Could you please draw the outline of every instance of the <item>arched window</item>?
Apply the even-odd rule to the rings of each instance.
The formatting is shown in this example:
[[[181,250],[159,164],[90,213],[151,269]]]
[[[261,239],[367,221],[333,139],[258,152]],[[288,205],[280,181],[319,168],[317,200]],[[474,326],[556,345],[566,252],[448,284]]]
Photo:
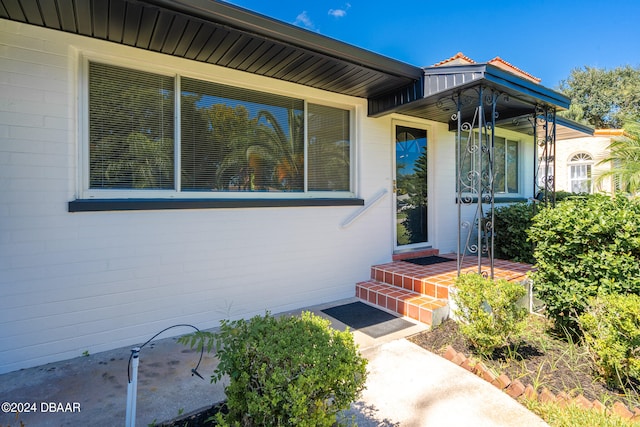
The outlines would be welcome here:
[[[569,166],[569,187],[571,192],[576,193],[591,193],[591,183],[593,158],[590,154],[582,152],[574,155],[570,158],[568,166]]]

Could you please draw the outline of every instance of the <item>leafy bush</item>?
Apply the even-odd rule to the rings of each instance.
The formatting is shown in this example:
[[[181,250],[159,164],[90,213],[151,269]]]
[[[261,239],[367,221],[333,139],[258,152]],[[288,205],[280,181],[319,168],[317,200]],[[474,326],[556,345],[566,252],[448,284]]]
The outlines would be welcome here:
[[[216,421],[221,425],[250,426],[333,426],[339,411],[347,409],[363,389],[366,379],[366,359],[361,357],[349,331],[340,332],[331,328],[329,321],[305,311],[301,316],[272,317],[268,312],[265,316],[256,316],[248,320],[222,321],[219,333],[201,332],[184,337],[180,341],[193,347],[204,346],[210,352],[214,346],[219,363],[212,376],[212,382],[218,382],[227,374],[230,382],[225,388],[229,413],[225,416],[218,414]]]
[[[476,348],[479,353],[489,355],[497,348],[508,345],[510,341],[518,338],[522,332],[527,310],[517,303],[526,295],[526,288],[520,284],[509,282],[503,279],[493,281],[477,274],[463,274],[456,279],[457,292],[453,293],[453,298],[456,305],[455,315],[461,320],[460,331]]]
[[[560,203],[554,208],[543,209],[534,218],[528,234],[535,246],[534,253],[537,269],[532,275],[538,297],[545,303],[548,316],[553,319],[557,328],[573,333],[578,333],[577,317],[585,310],[591,297],[615,293],[628,294],[640,294],[640,202],[621,197],[612,198],[597,195],[585,198],[571,198]]]
[[[594,299],[589,307],[579,318],[579,322],[584,334],[584,340],[597,365],[601,374],[610,385],[624,387],[629,380],[640,381],[640,295],[609,295]]]
[[[589,193],[576,193],[564,191],[556,191],[551,198],[555,199],[555,202],[559,202],[571,198],[580,198],[589,197]],[[546,191],[544,190],[537,194],[536,200],[542,201],[546,195]]]
[[[569,199],[578,198],[582,198],[589,197],[589,193],[576,193],[564,191],[556,191],[555,194],[555,201],[558,202]]]
[[[494,240],[495,246],[495,254],[496,258],[534,264],[533,251],[533,246],[528,240],[527,231],[531,225],[534,214],[534,205],[522,202],[496,208],[494,218],[494,224],[493,228],[495,232]]]
[[[495,210],[494,222],[495,240],[495,254],[496,258],[509,260],[531,264],[535,264],[535,259],[533,255],[533,250],[534,246],[531,242],[528,236],[528,229],[532,226],[534,214],[543,206],[524,202],[519,202],[503,206],[499,206]],[[582,198],[589,197],[585,194],[579,194],[560,191],[555,193],[555,202],[559,202],[569,199]]]

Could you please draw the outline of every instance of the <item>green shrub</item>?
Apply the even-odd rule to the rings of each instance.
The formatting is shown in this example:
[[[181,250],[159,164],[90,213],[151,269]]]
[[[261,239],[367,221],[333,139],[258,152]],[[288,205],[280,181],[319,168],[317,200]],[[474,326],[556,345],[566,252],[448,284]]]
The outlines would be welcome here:
[[[630,381],[640,381],[640,295],[608,295],[594,299],[588,308],[579,318],[579,323],[584,334],[584,340],[603,378],[612,386],[623,387]]]
[[[227,374],[230,382],[225,388],[229,413],[225,416],[218,414],[217,420],[220,425],[251,426],[333,426],[339,411],[347,409],[363,389],[366,379],[366,359],[361,357],[349,331],[340,332],[331,328],[329,321],[306,311],[300,316],[273,317],[269,314],[254,317],[249,320],[223,321],[218,333],[202,332],[181,338],[181,342],[196,347],[204,346],[210,352],[214,346],[219,363],[212,376],[212,382],[218,382]]]
[[[533,251],[533,245],[528,240],[527,231],[531,225],[534,214],[534,205],[525,203],[515,203],[507,206],[501,206],[495,209],[494,222],[494,228],[495,234],[494,238],[496,258],[534,264]]]
[[[578,333],[577,317],[584,311],[591,297],[615,293],[630,294],[640,294],[640,202],[621,197],[592,196],[584,198],[574,198],[558,203],[556,207],[543,209],[534,218],[528,234],[535,246],[534,253],[537,270],[532,275],[537,295],[546,305],[547,314],[554,322],[556,327],[572,333]]]
[[[535,259],[533,254],[534,244],[529,240],[528,231],[533,222],[533,218],[536,212],[544,207],[542,206],[524,202],[518,202],[511,204],[497,207],[495,210],[494,223],[493,229],[495,232],[494,240],[495,244],[495,254],[496,258],[531,264],[535,264]],[[560,191],[555,193],[555,200],[558,202],[569,199],[583,199],[589,195]]]
[[[553,196],[553,200],[554,198],[556,203],[570,198],[580,198],[589,197],[589,193],[575,193],[564,191],[556,191]],[[544,190],[537,194],[539,195],[536,198],[537,200],[542,201],[545,195],[545,191]]]
[[[558,202],[563,201],[568,199],[589,197],[589,193],[575,193],[564,191],[559,191],[555,192],[555,201]]]
[[[457,290],[452,296],[457,307],[455,311],[456,317],[461,320],[460,331],[474,346],[480,354],[489,355],[497,348],[507,345],[513,340],[518,339],[523,330],[527,310],[518,303],[526,294],[526,288],[520,284],[509,282],[503,279],[493,281],[476,274],[463,274],[456,279],[456,286]]]

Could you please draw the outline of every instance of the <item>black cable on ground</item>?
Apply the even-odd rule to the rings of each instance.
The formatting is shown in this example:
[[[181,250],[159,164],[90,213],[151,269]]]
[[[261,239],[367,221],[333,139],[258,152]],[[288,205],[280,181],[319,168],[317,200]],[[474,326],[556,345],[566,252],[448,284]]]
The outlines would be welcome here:
[[[178,327],[188,327],[192,328],[198,332],[201,332],[198,328],[192,325],[188,324],[177,324],[168,327],[164,329],[157,333],[139,347],[139,352],[143,348],[153,340],[160,335],[170,329]],[[196,367],[191,369],[192,376],[196,375],[204,380],[201,374],[198,373],[197,370],[203,358],[204,346],[202,346],[199,359]],[[133,352],[131,352],[128,363],[127,372],[128,370],[128,383],[131,383],[131,363],[133,356]]]

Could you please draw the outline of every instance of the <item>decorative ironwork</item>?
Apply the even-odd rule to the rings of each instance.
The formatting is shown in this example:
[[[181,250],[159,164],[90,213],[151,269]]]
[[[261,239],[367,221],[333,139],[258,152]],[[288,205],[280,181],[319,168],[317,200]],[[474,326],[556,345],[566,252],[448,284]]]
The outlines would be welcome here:
[[[544,106],[537,105],[535,110],[532,122],[534,137],[536,145],[536,152],[534,156],[534,199],[546,206],[550,204],[551,206],[555,206],[555,169],[556,111],[554,107]]]
[[[488,86],[479,85],[461,90],[452,97],[439,100],[438,105],[444,111],[449,111],[453,102],[457,110],[450,116],[453,123],[457,124],[456,143],[456,184],[458,215],[457,271],[460,275],[465,259],[476,258],[477,273],[494,279],[495,232],[494,227],[495,211],[496,173],[494,160],[496,123],[499,119],[498,107],[508,106],[510,100],[508,95]],[[545,204],[555,204],[555,163],[556,109],[551,105],[531,105],[531,114],[515,118],[513,124],[517,125],[516,120],[528,120],[535,145],[533,199]]]
[[[459,275],[465,257],[476,257],[477,261],[478,273],[488,277],[494,278],[494,235],[493,231],[495,202],[494,173],[494,133],[498,117],[497,106],[501,93],[483,86],[478,86],[456,94],[457,111],[451,118],[457,123],[456,147],[457,151],[457,181],[458,235],[457,266]],[[471,106],[473,113],[463,117],[463,110],[471,112]]]

